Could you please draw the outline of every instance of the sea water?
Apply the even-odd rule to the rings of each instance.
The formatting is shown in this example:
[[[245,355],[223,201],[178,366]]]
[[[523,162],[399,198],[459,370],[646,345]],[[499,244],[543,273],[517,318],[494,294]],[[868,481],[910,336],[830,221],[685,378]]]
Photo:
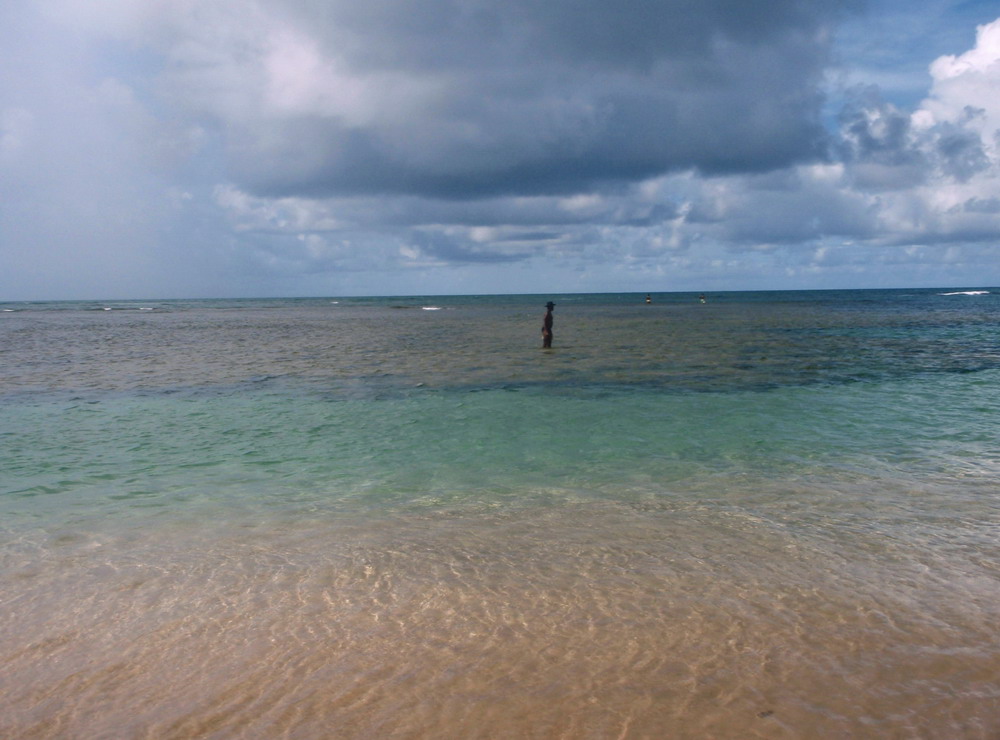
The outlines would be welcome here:
[[[709,294],[595,295],[0,303],[0,736],[15,738],[790,738],[847,737],[997,738],[1000,732],[1000,289]],[[543,305],[556,301],[554,347],[540,349]]]

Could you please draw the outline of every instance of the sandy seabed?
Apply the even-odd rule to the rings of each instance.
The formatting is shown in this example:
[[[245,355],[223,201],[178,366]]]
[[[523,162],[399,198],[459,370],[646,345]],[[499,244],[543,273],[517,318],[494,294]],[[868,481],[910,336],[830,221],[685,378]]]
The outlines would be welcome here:
[[[795,738],[846,737],[996,738],[1000,733],[1000,652],[995,627],[996,581],[936,574],[888,549],[862,556],[816,540],[807,542],[746,515],[706,519],[701,511],[593,503],[560,509],[417,515],[323,526],[313,523],[181,528],[111,537],[70,530],[7,551],[2,574],[3,620],[0,624],[0,736],[25,740],[48,738]]]

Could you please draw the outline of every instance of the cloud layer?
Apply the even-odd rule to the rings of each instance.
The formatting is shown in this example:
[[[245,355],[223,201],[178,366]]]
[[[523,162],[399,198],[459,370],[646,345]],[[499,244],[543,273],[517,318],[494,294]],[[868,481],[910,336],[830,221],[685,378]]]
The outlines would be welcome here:
[[[483,0],[373,0],[363,3],[340,0],[118,0],[95,7],[81,0],[48,0],[34,5],[18,1],[0,12],[0,39],[19,62],[0,72],[0,250],[20,274],[0,288],[16,292],[25,280],[50,291],[151,294],[256,294],[328,292],[415,292],[719,288],[886,284],[886,265],[903,271],[903,282],[981,274],[999,235],[1000,19],[981,26],[971,49],[930,61],[926,98],[907,111],[873,84],[851,88],[835,121],[824,117],[837,25],[857,10],[852,1],[780,0],[758,4],[729,0],[490,2]]]
[[[217,125],[227,141],[230,172],[237,185],[262,196],[322,196],[392,193],[456,199],[579,192],[692,167],[713,173],[769,170],[821,154],[823,143],[817,90],[827,61],[828,25],[838,10],[838,2],[804,3],[785,0],[753,6],[731,0],[607,3],[603,0],[493,3],[447,0],[404,3],[394,0],[313,2],[291,1],[266,4],[209,2],[214,28],[187,16],[158,19],[156,29],[173,28],[159,49],[168,61],[163,80],[170,99],[192,116],[203,116]]]

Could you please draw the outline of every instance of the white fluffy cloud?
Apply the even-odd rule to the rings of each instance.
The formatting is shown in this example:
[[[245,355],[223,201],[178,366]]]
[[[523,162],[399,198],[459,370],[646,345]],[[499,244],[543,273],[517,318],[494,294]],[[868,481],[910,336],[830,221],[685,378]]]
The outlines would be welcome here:
[[[859,188],[866,186],[866,168],[879,167],[886,186],[875,204],[881,215],[877,238],[896,243],[972,242],[995,241],[1000,229],[1000,94],[1000,19],[978,28],[975,47],[961,55],[940,57],[929,66],[932,82],[928,97],[909,115],[885,105],[872,104],[862,111],[870,123],[858,127],[867,135],[868,147],[855,146],[851,164]]]
[[[1000,229],[1000,24],[999,20],[979,27],[975,47],[962,55],[942,57],[930,64],[930,93],[916,109],[908,112],[884,101],[876,87],[857,88],[842,113],[830,163],[801,165],[762,176],[740,176],[700,180],[683,233],[706,236],[737,249],[783,249],[779,261],[795,264],[788,250],[808,255],[807,245],[816,245],[815,265],[830,266],[838,254],[842,264],[894,264],[909,259],[934,280],[934,270],[961,262],[967,255],[970,266],[996,250]],[[962,274],[967,279],[975,274],[971,268]]]

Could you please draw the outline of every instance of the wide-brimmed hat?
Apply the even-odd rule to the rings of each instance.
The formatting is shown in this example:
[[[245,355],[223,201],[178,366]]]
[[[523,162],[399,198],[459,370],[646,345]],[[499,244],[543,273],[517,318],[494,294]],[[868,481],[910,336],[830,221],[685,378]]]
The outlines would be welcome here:
[[[553,302],[550,301],[546,303],[546,307],[548,308],[552,308],[556,306],[555,305]]]

